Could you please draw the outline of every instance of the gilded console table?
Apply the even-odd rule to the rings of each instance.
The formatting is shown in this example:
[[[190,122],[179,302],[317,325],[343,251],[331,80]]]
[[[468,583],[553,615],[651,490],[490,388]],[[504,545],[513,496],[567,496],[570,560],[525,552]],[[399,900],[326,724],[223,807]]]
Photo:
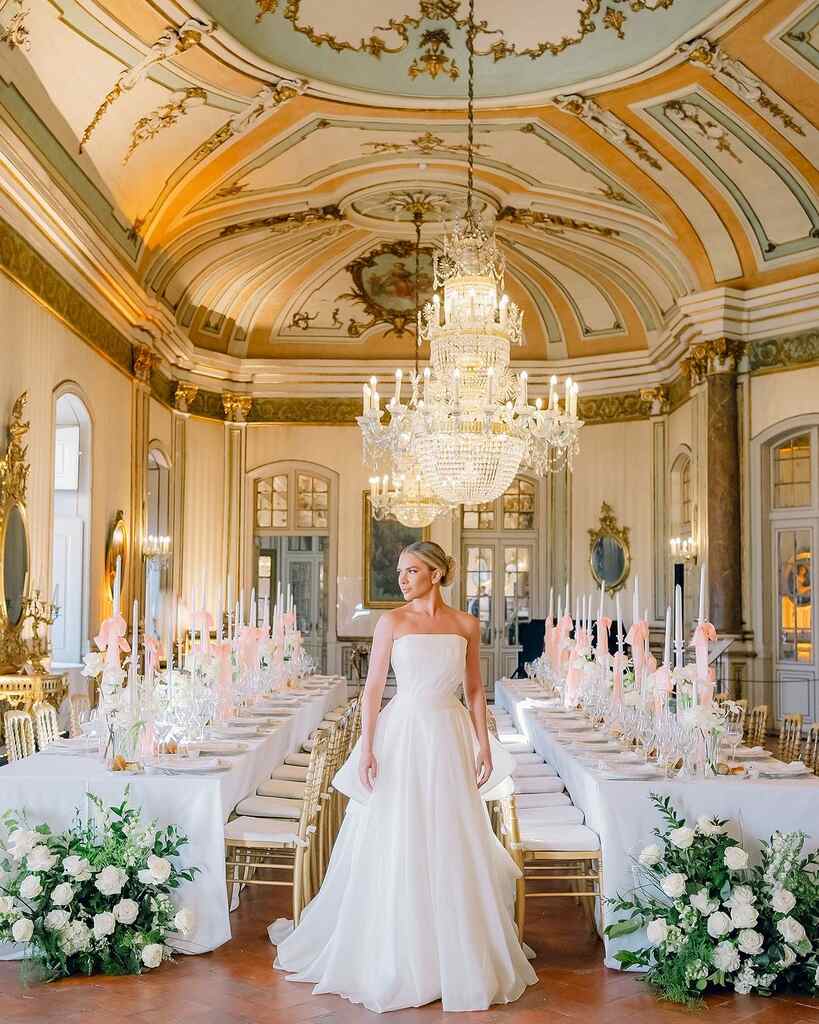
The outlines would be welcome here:
[[[2,713],[8,710],[24,710],[30,712],[35,702],[43,700],[49,701],[58,711],[68,692],[68,677],[64,674],[39,673],[30,675],[22,674],[14,674],[0,675],[0,739],[4,740],[4,729]]]

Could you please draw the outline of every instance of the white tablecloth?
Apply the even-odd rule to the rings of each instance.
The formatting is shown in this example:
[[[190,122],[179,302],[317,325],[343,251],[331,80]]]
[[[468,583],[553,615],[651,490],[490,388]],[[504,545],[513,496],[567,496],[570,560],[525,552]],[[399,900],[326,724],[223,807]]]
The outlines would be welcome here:
[[[328,692],[306,697],[294,715],[268,735],[258,739],[242,739],[250,748],[247,753],[231,757],[231,771],[211,776],[124,775],[108,772],[97,758],[40,753],[0,769],[0,812],[25,809],[32,823],[46,821],[57,831],[69,826],[77,813],[83,818],[90,818],[92,809],[87,795],[90,791],[108,805],[120,803],[125,787],[129,785],[131,806],[141,807],[146,820],[156,819],[162,826],[174,824],[191,840],[181,851],[181,863],[201,868],[192,883],[184,883],[178,891],[177,902],[194,910],[197,925],[190,937],[173,943],[181,952],[200,953],[212,950],[231,939],[226,891],[224,857],[224,825],[237,803],[250,794],[314,730],[327,712],[346,701],[346,681],[336,681]],[[22,951],[20,946],[0,944],[0,959],[17,959]]]
[[[678,811],[692,824],[701,815],[715,816],[733,821],[732,831],[754,857],[758,852],[760,840],[768,840],[774,831],[806,831],[809,837],[806,849],[815,850],[819,844],[819,777],[783,780],[752,780],[728,777],[687,780],[618,781],[606,779],[576,758],[536,716],[537,702],[521,691],[515,680],[501,680],[495,684],[495,702],[510,711],[520,730],[529,737],[538,753],[555,768],[574,804],[584,811],[586,824],[600,836],[603,864],[603,892],[608,898],[629,892],[635,886],[634,861],[640,850],[653,840],[652,829],[662,823],[649,798],[651,793],[670,794]],[[646,946],[644,931],[618,939],[604,939],[606,966],[620,968],[614,956],[618,949]],[[608,921],[613,920],[611,910],[607,910]]]

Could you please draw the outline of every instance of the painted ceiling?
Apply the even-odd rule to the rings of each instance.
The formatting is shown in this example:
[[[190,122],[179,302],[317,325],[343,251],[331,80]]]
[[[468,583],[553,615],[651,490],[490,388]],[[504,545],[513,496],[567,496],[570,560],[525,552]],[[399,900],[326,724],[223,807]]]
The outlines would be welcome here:
[[[416,260],[415,210],[422,209],[419,288],[428,289],[431,250],[465,205],[465,3],[457,0],[378,0],[329,4],[321,0],[50,0],[0,0],[0,127],[21,141],[134,281],[149,306],[161,309],[174,328],[162,352],[186,372],[246,380],[260,367],[296,360],[326,367],[413,359]],[[717,288],[753,288],[819,272],[819,1],[769,0],[523,0],[514,4],[477,0],[476,202],[485,220],[493,220],[507,261],[507,290],[525,311],[525,343],[515,358],[531,362],[649,354],[674,327],[684,299]]]

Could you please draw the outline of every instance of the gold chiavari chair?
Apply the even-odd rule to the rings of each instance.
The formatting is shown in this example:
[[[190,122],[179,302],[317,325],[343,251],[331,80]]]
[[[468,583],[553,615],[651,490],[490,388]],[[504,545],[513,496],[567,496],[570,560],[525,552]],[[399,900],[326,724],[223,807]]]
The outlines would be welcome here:
[[[321,789],[328,749],[328,738],[321,734],[313,745],[304,796],[298,821],[281,818],[241,816],[229,822],[225,828],[226,860],[226,879],[230,906],[238,885],[292,885],[294,923],[298,924],[303,909],[315,893],[320,881],[317,874],[316,841]],[[288,877],[278,878],[275,873],[283,870]],[[266,872],[274,877],[259,877]]]
[[[746,718],[744,743],[749,746],[758,746],[763,744],[767,733],[768,707],[765,703],[754,707]]]
[[[85,722],[90,715],[91,709],[91,705],[90,700],[87,694],[71,694],[68,699],[69,701],[69,736],[73,738],[81,735],[81,723]]]
[[[819,775],[819,723],[815,723],[810,726],[807,734],[802,758],[804,762],[811,770],[814,774]]]
[[[37,701],[33,706],[34,725],[38,749],[42,750],[59,738],[60,734],[58,715],[54,707],[46,701]]]
[[[522,873],[516,884],[515,915],[519,939],[523,942],[525,923],[525,900],[541,898],[570,897],[590,900],[591,918],[594,924],[594,902],[599,900],[600,930],[604,924],[604,906],[602,894],[602,857],[598,835],[584,825],[537,825],[531,828],[531,835],[522,835],[514,795],[500,800],[505,844]],[[535,891],[527,890],[527,883],[546,883],[550,888]],[[567,882],[570,888],[560,888],[559,882]]]
[[[789,762],[798,760],[801,742],[801,733],[803,722],[803,715],[799,713],[783,715],[778,744],[778,756],[781,761]]]
[[[26,711],[7,711],[4,715],[4,721],[6,740],[7,757],[9,762],[19,760],[35,754],[35,746],[34,731],[31,717]]]

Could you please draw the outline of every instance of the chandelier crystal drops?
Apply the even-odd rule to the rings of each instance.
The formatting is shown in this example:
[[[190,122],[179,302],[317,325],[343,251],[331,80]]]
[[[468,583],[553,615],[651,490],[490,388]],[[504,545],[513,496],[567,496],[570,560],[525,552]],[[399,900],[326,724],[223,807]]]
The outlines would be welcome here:
[[[528,373],[515,374],[510,368],[511,346],[522,344],[522,312],[503,292],[505,261],[493,233],[488,233],[478,221],[473,210],[474,147],[474,0],[470,0],[468,27],[468,95],[467,200],[465,217],[442,242],[442,250],[433,257],[435,295],[418,316],[417,344],[430,343],[430,362],[421,379],[413,373],[407,405],[402,402],[402,371],[396,370],[395,391],[385,408],[391,418],[382,424],[381,398],[375,377],[364,388],[364,410],[358,421],[362,431],[365,461],[375,468],[400,465],[409,459],[417,463],[421,483],[443,502],[453,505],[490,502],[507,490],[522,464],[539,475],[571,465],[578,447],[577,386],[567,379],[562,408],[555,376],[551,378],[548,407],[539,397],[533,406],[528,399]]]
[[[451,506],[434,496],[428,488],[418,467],[409,462],[404,472],[370,478],[370,503],[373,516],[376,520],[387,519],[394,519],[409,527],[420,528],[428,526],[436,519],[451,511]]]

